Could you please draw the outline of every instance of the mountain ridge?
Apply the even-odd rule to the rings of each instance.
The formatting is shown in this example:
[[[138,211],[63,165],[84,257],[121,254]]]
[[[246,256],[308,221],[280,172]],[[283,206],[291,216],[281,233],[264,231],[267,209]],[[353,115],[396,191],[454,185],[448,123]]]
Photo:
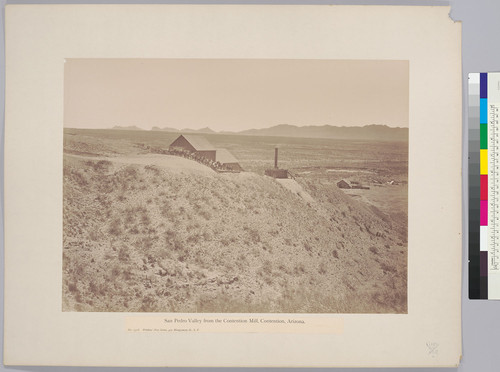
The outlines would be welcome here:
[[[133,125],[131,126],[122,126],[116,125],[111,128],[111,129],[116,130],[136,130],[143,131],[145,130],[141,128]]]
[[[330,125],[314,126],[299,126],[287,124],[279,124],[267,128],[253,129],[249,129],[241,131],[215,131],[208,127],[197,129],[184,128],[179,130],[171,127],[162,127],[155,126],[149,131],[161,131],[177,133],[216,134],[259,136],[293,137],[304,138],[321,138],[344,139],[369,140],[408,141],[409,135],[409,128],[399,127],[390,127],[384,124],[371,124],[363,126],[334,126]],[[111,129],[128,130],[145,130],[136,126],[115,126]]]
[[[394,127],[390,127],[386,125],[376,124],[372,124],[359,127],[333,126],[329,125],[317,126],[306,126],[300,127],[287,124],[282,124],[268,128],[245,130],[237,134],[250,135],[279,136],[295,137],[316,138],[356,139],[375,139],[398,140],[408,140],[408,136],[409,132],[408,128]]]

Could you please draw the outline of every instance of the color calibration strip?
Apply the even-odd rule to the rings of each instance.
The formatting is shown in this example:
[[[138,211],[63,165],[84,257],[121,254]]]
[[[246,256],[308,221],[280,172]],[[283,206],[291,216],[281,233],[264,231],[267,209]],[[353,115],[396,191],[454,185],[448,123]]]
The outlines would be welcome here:
[[[500,299],[500,252],[499,248],[500,238],[500,128],[499,119],[500,97],[500,73],[470,73],[469,78],[469,114],[468,118],[469,132],[469,299]]]

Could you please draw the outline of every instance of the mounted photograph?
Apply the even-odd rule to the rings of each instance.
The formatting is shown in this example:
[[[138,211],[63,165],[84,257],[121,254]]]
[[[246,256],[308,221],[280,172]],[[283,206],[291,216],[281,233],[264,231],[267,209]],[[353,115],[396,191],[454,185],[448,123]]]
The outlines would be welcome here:
[[[66,59],[64,69],[62,310],[68,312],[264,313],[364,313],[407,313],[408,227],[409,61],[403,60],[226,59]]]

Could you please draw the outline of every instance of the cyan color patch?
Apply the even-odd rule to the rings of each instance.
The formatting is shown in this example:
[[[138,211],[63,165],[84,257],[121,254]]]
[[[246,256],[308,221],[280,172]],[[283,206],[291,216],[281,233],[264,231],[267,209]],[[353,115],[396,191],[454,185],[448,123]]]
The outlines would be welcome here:
[[[480,123],[483,124],[487,124],[488,120],[487,103],[487,98],[481,98],[480,101]]]

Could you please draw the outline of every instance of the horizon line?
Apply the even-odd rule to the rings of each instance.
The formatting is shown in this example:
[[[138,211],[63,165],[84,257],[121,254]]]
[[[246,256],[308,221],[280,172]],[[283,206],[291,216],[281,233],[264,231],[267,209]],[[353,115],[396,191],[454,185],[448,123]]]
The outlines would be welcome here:
[[[128,125],[117,125],[95,128],[83,127],[63,126],[63,128],[72,129],[86,129],[109,130],[115,130],[131,128],[137,128],[127,130],[151,131],[175,131],[179,132],[188,131],[200,132],[204,130],[209,130],[215,133],[238,133],[255,130],[265,130],[275,128],[281,126],[288,126],[297,128],[316,127],[351,128],[361,128],[375,126],[386,127],[392,129],[409,129],[409,127],[401,126],[392,126],[385,124],[376,124],[352,125],[348,126],[344,125],[333,125],[329,124],[315,125],[314,124],[300,125],[281,123],[283,124],[278,124],[267,127],[259,128],[252,128],[237,130],[214,130],[208,126],[197,129],[189,128],[190,127],[179,128],[171,127],[167,125],[164,126],[154,125],[147,129],[134,124]],[[153,129],[158,128],[160,129]]]

